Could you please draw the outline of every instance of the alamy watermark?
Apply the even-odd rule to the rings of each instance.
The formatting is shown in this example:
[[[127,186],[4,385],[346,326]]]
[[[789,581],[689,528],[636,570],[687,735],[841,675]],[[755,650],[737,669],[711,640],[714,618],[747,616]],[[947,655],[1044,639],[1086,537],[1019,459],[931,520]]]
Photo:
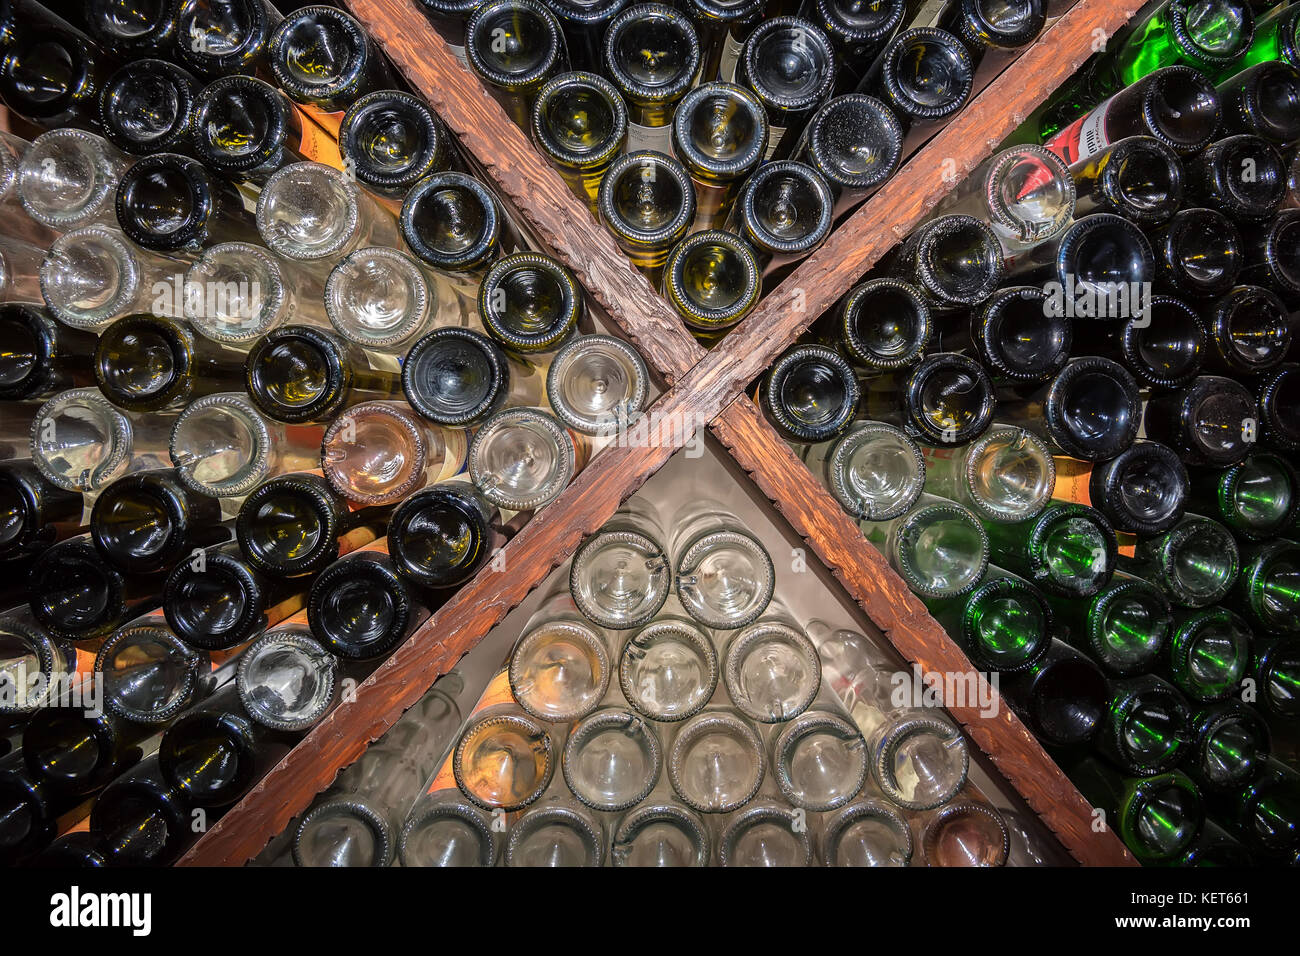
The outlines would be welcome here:
[[[1072,274],[1066,274],[1064,283],[1053,281],[1044,284],[1043,289],[1046,296],[1043,305],[1044,316],[1060,318],[1133,319],[1138,327],[1149,325],[1153,290],[1150,282],[1102,282],[1080,281]]]
[[[228,323],[235,319],[250,326],[257,319],[263,303],[262,289],[259,280],[217,281],[202,281],[186,280],[183,274],[176,274],[169,279],[155,282],[150,291],[153,296],[152,310],[155,314],[177,317],[181,316],[219,318]]]
[[[924,671],[914,663],[910,671],[897,671],[890,676],[892,705],[899,708],[941,707],[946,708],[976,708],[984,718],[997,716],[999,709],[999,677],[997,673],[982,674],[976,671],[948,672]]]
[[[100,716],[104,710],[104,675],[97,671],[90,674],[77,671],[55,671],[48,674],[39,669],[29,670],[24,662],[0,671],[0,711],[19,712],[39,707],[51,706],[82,710],[89,716]]]
[[[696,412],[662,412],[653,409],[648,413],[629,416],[625,410],[619,410],[616,421],[598,432],[597,437],[613,439],[612,444],[622,447],[638,448],[653,447],[681,448],[686,458],[700,458],[704,451],[704,430],[709,421],[708,417]]]

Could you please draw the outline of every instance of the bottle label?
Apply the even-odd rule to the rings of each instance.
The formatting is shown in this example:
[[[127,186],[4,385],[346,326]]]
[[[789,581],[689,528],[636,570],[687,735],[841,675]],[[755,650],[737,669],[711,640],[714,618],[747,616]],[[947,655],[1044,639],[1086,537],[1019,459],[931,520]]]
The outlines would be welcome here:
[[[468,431],[460,428],[440,429],[444,450],[440,468],[431,476],[430,483],[440,482],[466,472],[468,457]]]
[[[316,122],[312,115],[303,107],[299,105],[301,136],[297,151],[306,160],[320,163],[342,171],[344,166],[338,146],[337,138]]]
[[[765,158],[771,159],[787,131],[787,127],[770,126],[768,143]]]
[[[1094,508],[1090,492],[1090,479],[1094,463],[1065,456],[1053,456],[1056,470],[1056,481],[1053,493],[1055,499],[1077,503]],[[1135,556],[1137,536],[1126,532],[1117,531],[1116,536],[1119,554],[1130,558]]]
[[[1104,101],[1089,113],[1062,129],[1044,144],[1045,148],[1059,156],[1068,166],[1082,160],[1101,152],[1111,144],[1106,134],[1106,117],[1113,98]]]
[[[671,123],[660,126],[646,126],[629,121],[626,148],[626,152],[634,152],[644,150],[653,150],[669,156],[673,156],[672,147]]]
[[[298,104],[300,110],[305,113],[330,135],[337,142],[341,128],[341,123],[345,115],[345,111],[328,112],[314,104]]]
[[[743,40],[736,35],[735,30],[745,28],[734,24],[725,35],[719,67],[719,79],[726,82],[734,82],[736,67],[743,48]]]

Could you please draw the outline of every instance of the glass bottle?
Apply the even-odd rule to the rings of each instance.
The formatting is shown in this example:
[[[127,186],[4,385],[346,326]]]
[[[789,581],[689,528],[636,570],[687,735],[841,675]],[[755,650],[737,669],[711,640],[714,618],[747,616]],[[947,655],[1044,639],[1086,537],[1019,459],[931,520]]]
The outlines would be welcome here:
[[[973,800],[958,800],[939,809],[926,823],[920,837],[922,853],[928,865],[939,867],[995,867],[1005,865],[1010,851],[1010,832],[1001,813],[984,803]]]
[[[334,703],[337,680],[338,660],[312,637],[309,630],[299,624],[286,623],[267,632],[247,649],[241,657],[236,679],[236,688],[243,711],[258,725],[279,732],[296,732],[308,729],[320,720]]]
[[[918,26],[903,30],[889,41],[865,74],[857,91],[876,95],[896,113],[915,141],[938,124],[963,108],[972,93],[975,67],[970,53],[957,37],[945,30]]]
[[[957,36],[978,56],[986,50],[1006,51],[1020,49],[1034,42],[1044,28],[1047,18],[1047,4],[1038,0],[1020,0],[1010,3],[990,4],[976,0],[963,0],[949,6],[940,17],[939,25]]]
[[[739,630],[727,644],[722,664],[723,678],[730,701],[750,719],[765,724],[780,723],[794,719],[813,704],[821,685],[821,667],[816,648],[803,631],[785,612],[770,610],[757,621]]]
[[[635,498],[622,506],[598,532],[585,540],[575,553],[570,567],[569,590],[576,604],[586,618],[601,627],[618,630],[642,627],[650,622],[663,607],[672,587],[672,570],[665,551],[665,537],[659,512],[653,505]]]
[[[740,236],[718,230],[706,230],[689,236],[677,244],[669,254],[663,270],[662,292],[692,334],[706,341],[718,338],[728,329],[743,320],[757,305],[760,293],[760,268],[752,248]]]
[[[183,322],[145,313],[121,317],[101,332],[94,356],[94,372],[99,389],[114,405],[132,412],[155,412],[182,407],[198,397],[239,387],[244,376],[244,353],[199,337]]]
[[[1046,598],[1034,584],[998,568],[990,567],[978,587],[969,594],[953,598],[929,599],[925,602],[931,613],[963,650],[978,669],[1011,673],[1029,668],[1047,651],[1053,631],[1053,612]]]
[[[678,106],[673,123],[673,154],[689,172],[694,182],[696,198],[696,230],[714,229],[725,220],[740,184],[764,159],[768,140],[768,123],[765,109],[755,94],[733,83],[704,83],[686,95]]]
[[[89,825],[91,835],[98,840],[98,853],[109,866],[168,866],[175,862],[196,838],[192,825],[192,809],[181,795],[172,789],[162,777],[156,753],[109,785],[99,796],[91,810]]]
[[[997,385],[1020,387],[1045,383],[1058,375],[1068,362],[1074,344],[1074,323],[1048,306],[1046,292],[1037,286],[1008,286],[996,291],[972,312],[964,342],[961,328],[944,337],[960,350],[967,348],[985,367]]]
[[[552,866],[556,867],[601,866],[604,855],[604,837],[602,825],[577,802],[557,793],[537,805],[525,811],[511,829],[503,851],[503,864],[508,867]]]
[[[614,812],[630,809],[648,796],[658,781],[662,768],[663,756],[658,734],[652,724],[633,712],[619,707],[604,707],[580,719],[570,727],[563,751],[561,765],[565,782],[575,797],[590,810]]]
[[[1300,31],[1297,27],[1297,10],[1278,5],[1257,20],[1253,38],[1242,59],[1235,64],[1235,68],[1240,68],[1264,61],[1281,60],[1295,66],[1300,66]]]
[[[399,571],[400,567],[387,553],[382,543],[376,542],[329,565],[313,580],[306,608],[306,618],[312,636],[332,655],[344,661],[365,661],[381,659],[403,643],[428,620],[430,611],[425,600]]]
[[[858,421],[836,442],[809,446],[804,455],[805,462],[849,514],[859,521],[882,521],[897,517],[911,508],[923,490],[926,478],[925,458],[918,444],[896,427],[881,422]]]
[[[198,74],[215,76],[230,73],[250,74],[266,68],[268,48],[272,32],[281,19],[280,13],[266,0],[226,0],[220,3],[212,3],[207,0],[183,0],[178,4],[176,51],[183,63]]]
[[[892,278],[877,277],[856,285],[845,296],[838,312],[836,326],[839,341],[847,357],[868,375],[897,369],[919,362],[930,344],[933,322],[930,306],[914,285]]]
[[[213,341],[233,345],[250,345],[273,330],[290,323],[325,325],[325,309],[321,308],[323,277],[316,271],[298,264],[293,267],[258,243],[228,242],[206,247],[185,273],[183,292],[185,318],[200,335]]]
[[[130,164],[130,159],[99,135],[81,129],[63,128],[44,133],[34,139],[23,155],[18,174],[17,191],[24,209],[31,218],[44,225],[64,232],[91,224],[112,222],[113,216],[114,188]]]
[[[482,275],[503,250],[504,216],[491,192],[477,179],[452,169],[424,177],[408,192],[401,207],[400,226],[402,236],[413,254],[428,266],[447,274],[469,294],[476,294]]]
[[[456,162],[455,149],[445,125],[425,103],[409,94],[393,90],[379,90],[362,96],[349,106],[341,121],[338,137],[339,147],[345,168],[350,168],[357,181],[370,192],[391,200],[401,200],[417,182],[429,175],[446,170]]]
[[[1226,597],[1236,580],[1240,565],[1238,546],[1223,524],[1189,513],[1169,530],[1158,536],[1140,539],[1133,558],[1121,558],[1121,567],[1148,580],[1163,590],[1173,603],[1185,607],[1200,608],[1218,603]]]
[[[1065,597],[1086,598],[1094,596],[1109,582],[1117,562],[1117,547],[1114,531],[1108,520],[1099,510],[1082,504],[1053,500],[1034,519],[1014,524],[992,524],[987,527],[992,558],[1000,565],[1024,577],[1050,592]]]
[[[364,505],[396,504],[421,487],[451,478],[464,470],[467,458],[468,440],[464,430],[445,428],[422,420],[402,402],[366,402],[352,407],[334,420],[324,434],[321,446],[321,463],[324,474],[336,491],[351,501]]]
[[[263,242],[281,257],[297,261],[336,260],[361,247],[375,245],[397,247],[400,236],[394,215],[337,169],[318,162],[303,161],[283,166],[267,180],[259,195],[256,210],[256,223]]]
[[[856,418],[860,395],[857,379],[848,361],[835,350],[821,345],[797,345],[785,350],[761,382],[756,398],[767,419],[787,441],[803,444],[831,441],[843,434]]]
[[[465,480],[442,481],[407,498],[393,514],[388,531],[388,550],[398,570],[408,579],[424,587],[437,588],[455,587],[472,578],[506,541],[498,509]]]
[[[955,597],[973,590],[985,574],[989,558],[989,536],[976,516],[958,503],[924,493],[910,511],[890,521],[873,522],[863,528],[867,539],[883,554],[913,592],[924,598]]]
[[[1257,427],[1260,440],[1275,448],[1292,451],[1300,449],[1300,419],[1287,413],[1300,399],[1300,367],[1295,363],[1283,363],[1261,376],[1256,384],[1257,404]]]
[[[550,256],[531,252],[517,252],[498,260],[484,276],[478,292],[478,314],[487,332],[508,352],[521,356],[533,356],[555,351],[571,337],[585,312],[583,293],[569,269]]]
[[[86,795],[99,790],[139,761],[143,755],[139,743],[148,730],[129,724],[112,714],[65,707],[46,707],[34,714],[22,731],[22,752],[29,774],[37,781],[63,794]]]
[[[0,400],[15,402],[45,399],[68,389],[93,384],[90,356],[94,343],[94,336],[55,321],[45,310],[22,304],[7,303],[0,306]]]
[[[1049,596],[1062,638],[1096,662],[1108,675],[1126,677],[1151,671],[1164,651],[1174,624],[1168,599],[1163,592],[1145,580],[1117,572],[1111,581],[1092,597],[1086,600]]]
[[[1168,296],[1152,296],[1147,315],[1101,323],[1075,323],[1075,336],[1080,353],[1100,355],[1122,362],[1139,384],[1157,390],[1177,388],[1190,382],[1200,372],[1207,346],[1204,324],[1199,314],[1187,302]]]
[[[106,77],[116,65],[114,57],[84,34],[39,3],[25,3],[17,10],[24,29],[11,32],[0,60],[0,97],[11,111],[39,126],[51,129],[68,126],[95,126],[94,111],[95,98]]]
[[[1300,120],[1296,120],[1296,107],[1300,102],[1300,71],[1292,64],[1282,60],[1272,60],[1259,63],[1232,75],[1217,86],[1223,116],[1222,120],[1223,132],[1230,134],[1246,133],[1260,136],[1280,147],[1300,139]]]
[[[408,816],[399,836],[398,850],[402,867],[422,867],[441,866],[458,867],[495,865],[500,854],[501,837],[493,828],[491,818],[481,809],[463,796],[453,779],[421,796]]]
[[[815,22],[830,38],[840,61],[841,77],[839,85],[843,89],[856,85],[888,39],[895,34],[909,8],[903,0],[805,0],[800,6],[801,15]]]
[[[1136,438],[1142,418],[1141,399],[1136,381],[1123,366],[1111,360],[1096,356],[1074,357],[1051,381],[1028,396],[1004,399],[998,406],[998,418],[1033,432],[1070,456],[1091,461],[1102,461],[1113,457],[1132,444]]]
[[[718,864],[723,867],[811,867],[813,860],[812,839],[807,827],[796,825],[797,814],[789,805],[774,800],[760,799],[746,806],[728,816],[718,839]]]
[[[425,419],[446,427],[469,427],[481,424],[503,406],[510,396],[525,404],[539,404],[542,398],[539,377],[532,368],[509,360],[499,346],[480,332],[465,328],[438,328],[417,340],[408,353],[402,367],[402,388],[408,403]]]
[[[90,0],[84,7],[84,21],[88,34],[102,46],[135,56],[156,56],[170,53],[178,38],[178,12],[174,5],[143,3],[118,0]]]
[[[1237,537],[1250,541],[1258,541],[1285,534],[1300,503],[1300,483],[1295,470],[1286,459],[1276,454],[1260,451],[1251,454],[1241,462],[1229,466],[1218,472],[1198,470],[1192,481],[1191,496],[1195,510],[1225,524]]]
[[[1251,672],[1259,692],[1259,705],[1265,712],[1284,720],[1294,720],[1300,713],[1300,698],[1296,692],[1297,682],[1300,678],[1300,656],[1291,637],[1276,634],[1259,637],[1254,644]]]
[[[554,13],[537,0],[489,0],[475,9],[466,26],[465,49],[469,66],[497,100],[510,118],[522,129],[527,129],[531,103],[546,80],[565,69],[568,61],[562,29]]]
[[[565,46],[576,70],[599,72],[602,61],[602,40],[614,20],[627,6],[629,0],[547,0],[546,7],[557,17],[564,34]]]
[[[675,576],[677,596],[687,614],[706,627],[728,630],[742,627],[758,619],[772,599],[775,577],[772,559],[762,544],[744,528],[743,523],[720,503],[709,499],[697,499],[683,506],[672,518],[668,544]]]
[[[555,415],[569,428],[586,435],[608,435],[627,427],[639,417],[647,400],[649,372],[641,356],[632,346],[620,339],[604,335],[584,335],[573,338],[557,353],[548,368],[546,385],[547,401]]]
[[[1293,298],[1300,293],[1300,265],[1296,262],[1300,249],[1300,210],[1283,209],[1261,230],[1250,230],[1250,236],[1241,244],[1242,262],[1241,277],[1243,282],[1269,288],[1285,296]]]
[[[40,407],[32,421],[30,453],[41,474],[56,485],[70,491],[95,491],[128,472],[167,465],[167,438],[173,421],[172,414],[158,413],[143,415],[125,413],[112,406],[97,388],[74,388],[57,394]]]
[[[513,812],[536,802],[546,790],[554,773],[555,745],[546,724],[536,719],[514,703],[507,688],[503,699],[484,708],[468,720],[456,744],[453,756],[453,767],[456,784],[467,797],[483,809]]]
[[[712,855],[711,838],[704,822],[696,812],[669,798],[652,798],[629,811],[619,818],[610,842],[609,857],[611,865],[617,867],[701,867],[710,865]]]
[[[623,150],[628,131],[628,111],[619,93],[607,79],[592,73],[578,71],[554,76],[542,86],[532,104],[528,129],[540,152],[559,173],[576,197],[585,203],[594,215],[597,211],[597,196],[600,183],[610,163]]]
[[[1242,554],[1242,569],[1238,579],[1237,592],[1241,607],[1248,619],[1265,633],[1294,633],[1300,626],[1300,590],[1297,586],[1297,576],[1300,572],[1300,547],[1288,539],[1276,539],[1266,543],[1247,545]]]
[[[1088,758],[1071,770],[1070,777],[1087,800],[1104,813],[1107,824],[1124,842],[1132,853],[1143,863],[1158,863],[1175,860],[1189,847],[1204,821],[1204,812],[1200,792],[1191,779],[1177,770],[1152,777],[1126,777],[1097,758]]]
[[[1259,776],[1227,800],[1219,820],[1254,851],[1266,858],[1286,859],[1294,855],[1300,840],[1300,775],[1279,760],[1267,759]]]
[[[1105,213],[1094,213],[1075,221],[1056,239],[1034,247],[1008,264],[1007,274],[1019,284],[1042,284],[1049,296],[1046,308],[1071,318],[1100,319],[1128,318],[1142,314],[1149,300],[1151,283],[1155,276],[1155,259],[1149,242],[1136,225],[1121,217]]]
[[[1187,163],[1186,169],[1190,196],[1201,204],[1218,210],[1233,219],[1251,221],[1267,219],[1279,210],[1286,191],[1286,166],[1276,148],[1261,137],[1248,134],[1237,134],[1216,140]],[[1253,173],[1249,176],[1242,174],[1247,168]]]
[[[816,250],[829,236],[833,221],[832,215],[833,195],[829,184],[815,169],[800,162],[785,160],[766,163],[745,181],[736,197],[729,219],[729,228],[739,233],[755,251],[764,265],[765,281],[770,288],[789,272],[793,264]]]
[[[745,36],[761,17],[764,5],[761,0],[691,0],[684,8],[695,25],[701,48],[700,83],[707,84],[719,79],[728,83],[733,79]]]
[[[1037,145],[1027,144],[1004,149],[980,164],[942,204],[944,213],[970,215],[990,223],[1005,253],[1011,255],[1056,237],[1068,226],[1075,212],[1076,188],[1070,172],[1058,156]]]
[[[864,415],[873,420],[896,423],[910,436],[928,444],[948,446],[964,445],[982,435],[993,421],[998,404],[992,383],[982,365],[967,356],[956,353],[939,352],[928,355],[916,366],[866,380],[863,384],[862,410]]]
[[[39,277],[40,267],[45,254],[43,250],[26,242],[4,238],[0,242],[0,302],[38,303],[42,300]]]
[[[65,490],[48,481],[30,459],[12,459],[0,463],[0,558],[6,559],[34,555],[57,543],[82,531],[83,499],[80,493]]]
[[[669,781],[680,800],[700,813],[727,813],[744,807],[758,794],[765,775],[767,761],[761,736],[751,723],[739,713],[728,708],[708,707],[678,725],[668,752],[667,768]]]
[[[1165,669],[1171,680],[1189,700],[1199,703],[1223,700],[1236,693],[1249,669],[1253,637],[1242,619],[1222,606],[1199,610],[1181,610],[1175,612],[1175,629],[1171,636]]]
[[[1002,698],[1043,743],[1064,747],[1086,744],[1098,734],[1106,717],[1110,693],[1106,677],[1094,662],[1060,640],[1052,638],[1045,654],[1024,671],[1004,676],[999,688]]]
[[[701,57],[700,41],[694,26],[687,16],[670,6],[658,3],[640,3],[626,8],[611,21],[604,37],[602,62],[603,72],[620,92],[628,112],[627,153],[650,149],[666,155],[671,151],[672,120],[676,107],[698,75]]]
[[[1241,234],[1231,220],[1214,210],[1201,208],[1184,208],[1178,212],[1160,229],[1149,236],[1156,261],[1156,282],[1172,295],[1188,298],[1204,298],[1222,296],[1233,288],[1243,264],[1243,244]]]
[[[1187,465],[1226,466],[1244,458],[1252,448],[1256,437],[1255,399],[1244,387],[1234,380],[1219,376],[1201,375],[1176,391],[1152,396],[1144,412],[1144,427],[1148,437],[1172,447]]]
[[[1191,742],[1191,715],[1188,705],[1176,688],[1153,674],[1112,681],[1110,700],[1097,741],[1098,750],[1126,773],[1138,776],[1153,776],[1170,770],[1181,763]]]
[[[793,157],[813,167],[830,183],[835,195],[833,213],[837,220],[864,199],[893,175],[902,161],[903,129],[898,119],[887,105],[874,97],[852,93],[831,98],[809,120],[800,139],[790,153]]]
[[[194,492],[181,483],[175,469],[159,469],[132,473],[118,479],[103,489],[95,500],[90,517],[91,537],[102,556],[113,567],[127,574],[148,574],[168,571],[193,551],[230,539],[230,529],[221,524],[221,510],[217,500]]]
[[[1219,792],[1238,789],[1249,783],[1259,772],[1271,749],[1270,737],[1267,724],[1256,710],[1237,700],[1200,707],[1192,717],[1187,771],[1205,792]]]
[[[146,155],[157,152],[170,152],[187,148],[193,133],[194,101],[200,87],[198,82],[188,71],[165,59],[148,58],[134,61],[121,67],[106,80],[99,98],[99,120],[105,137],[117,148],[133,155]]]
[[[565,588],[548,596],[526,623],[511,652],[507,670],[511,694],[518,706],[538,719],[554,723],[564,723],[580,719],[593,712],[605,697],[611,678],[611,666],[608,636],[603,628],[591,624],[581,613]]]
[[[968,215],[950,214],[932,219],[915,230],[902,244],[893,258],[890,271],[915,285],[936,309],[954,309],[975,306],[989,297],[1000,286],[1003,276],[1003,252],[996,234],[988,223]]]
[[[34,714],[50,711],[75,710],[78,703],[87,704],[95,689],[89,682],[93,668],[94,653],[76,645],[70,637],[59,636],[46,630],[29,609],[17,608],[0,615],[0,677],[5,691],[0,701],[0,715],[7,726],[16,723],[24,736]]]
[[[1134,25],[1118,48],[1108,52],[1107,58],[1119,85],[1132,84],[1160,67],[1183,63],[1210,74],[1232,69],[1252,44],[1255,22],[1250,5],[1242,0],[1219,0],[1211,4],[1196,4],[1186,0],[1168,0]]]
[[[597,197],[599,218],[624,252],[653,285],[658,286],[670,249],[678,245],[694,222],[696,206],[694,181],[681,164],[661,153],[650,151],[629,151],[613,161],[602,178]]]
[[[968,445],[953,450],[928,446],[921,450],[926,459],[925,486],[930,493],[961,503],[987,522],[1015,522],[1034,517],[1048,505],[1056,482],[1055,464],[1046,445],[1031,433],[1019,428],[994,426],[980,438]]]
[[[708,704],[716,689],[719,668],[714,643],[710,636],[682,613],[678,603],[674,602],[666,612],[631,636],[623,646],[619,659],[619,680],[623,696],[636,711],[657,722],[677,722],[693,716]]]
[[[819,846],[819,857],[826,866],[908,866],[912,861],[914,849],[912,833],[907,820],[885,801],[866,797],[854,801],[824,819]]]
[[[1210,304],[1205,311],[1208,337],[1206,368],[1231,375],[1243,376],[1265,371],[1281,363],[1286,356],[1292,340],[1291,323],[1288,308],[1275,293],[1258,286],[1238,286],[1226,295]]]
[[[557,419],[541,408],[510,407],[494,414],[481,425],[470,445],[468,463],[470,477],[482,495],[498,507],[514,512],[539,510],[557,498],[585,462],[586,442],[575,442],[574,437]]]
[[[126,172],[117,185],[116,206],[118,224],[129,239],[144,248],[162,252],[194,251],[203,246],[232,241],[241,242],[257,238],[255,218],[245,207],[242,195],[234,185],[212,174],[199,161],[174,153],[156,153],[138,160]]]
[[[1137,135],[1124,138],[1074,162],[1069,168],[1076,190],[1075,217],[1100,212],[1117,215],[1144,226],[1162,224],[1174,215],[1183,202],[1185,190],[1183,167],[1179,156],[1169,145],[1151,136]]]
[[[765,159],[772,160],[787,157],[805,123],[835,88],[836,64],[830,40],[814,23],[798,17],[778,16],[764,20],[748,33],[736,64],[736,82],[752,91],[760,100],[767,112],[769,134]]]

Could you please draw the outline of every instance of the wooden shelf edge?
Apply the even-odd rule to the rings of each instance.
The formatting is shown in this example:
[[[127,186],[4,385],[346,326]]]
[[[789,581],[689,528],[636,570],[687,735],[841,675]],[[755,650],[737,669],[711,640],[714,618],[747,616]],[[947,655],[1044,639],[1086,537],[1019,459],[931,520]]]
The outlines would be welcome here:
[[[567,267],[669,385],[673,383],[707,354],[683,326],[675,312],[631,264],[605,228],[593,217],[474,75],[468,73],[411,0],[349,0],[349,7],[412,85],[428,102],[478,162],[497,189],[513,203],[537,235]]]
[[[711,427],[716,437],[902,655],[928,673],[978,673],[957,644],[941,628],[874,547],[866,542],[859,528],[746,398],[729,405]],[[1093,809],[1014,713],[998,697],[995,717],[984,716],[977,705],[948,706],[948,710],[1065,847],[1081,864],[1096,866],[1136,865],[1136,861],[1112,831],[1093,832]],[[979,676],[986,691],[998,696]]]

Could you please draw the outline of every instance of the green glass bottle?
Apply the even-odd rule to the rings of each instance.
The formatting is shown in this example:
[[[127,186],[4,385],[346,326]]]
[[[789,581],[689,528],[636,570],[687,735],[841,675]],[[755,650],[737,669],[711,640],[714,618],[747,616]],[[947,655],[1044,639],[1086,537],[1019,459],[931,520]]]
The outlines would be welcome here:
[[[1187,702],[1177,689],[1159,677],[1150,674],[1113,681],[1111,685],[1111,697],[1097,739],[1097,749],[1126,773],[1138,776],[1153,776],[1171,770],[1182,761],[1190,738],[1191,713]]]
[[[1270,635],[1258,637],[1255,642],[1252,669],[1258,704],[1264,711],[1291,722],[1300,715],[1300,642],[1291,636]]]
[[[1190,699],[1197,702],[1209,702],[1226,699],[1237,690],[1248,671],[1253,637],[1243,620],[1233,612],[1221,607],[1187,611],[1175,614],[1175,627],[1170,639],[1165,668],[1173,683]]]
[[[1088,601],[1048,596],[1061,632],[1068,643],[1087,654],[1110,675],[1122,677],[1144,673],[1153,669],[1166,645],[1173,623],[1169,602],[1162,592],[1147,581],[1117,572],[1112,581]]]
[[[1115,534],[1108,520],[1097,510],[1085,505],[1054,500],[1033,519],[1013,524],[989,524],[990,554],[999,566],[1012,570],[1050,592],[1067,597],[1090,597],[1097,594],[1109,581],[1115,568],[1117,549]]]
[[[1180,522],[1164,534],[1139,540],[1133,557],[1121,557],[1118,564],[1121,569],[1146,579],[1162,589],[1174,604],[1192,608],[1204,608],[1223,600],[1237,579],[1240,563],[1238,547],[1231,534],[1219,523],[1198,515],[1185,515]]]
[[[1300,68],[1300,4],[1280,5],[1257,23],[1253,39],[1241,60],[1225,71],[1226,75],[1264,61],[1282,60]]]
[[[1281,762],[1271,758],[1264,762],[1261,774],[1228,802],[1220,821],[1251,849],[1266,857],[1276,859],[1290,859],[1300,847],[1300,774]]]
[[[1207,819],[1199,836],[1174,864],[1181,868],[1248,867],[1257,865],[1253,855],[1239,842],[1224,830]]]
[[[1052,610],[1042,592],[1033,584],[1009,572],[990,566],[978,587],[966,596],[925,599],[925,603],[935,618],[963,649],[975,667],[981,671],[1015,672],[1028,668],[1048,650],[1053,620]]]
[[[1257,452],[1249,455],[1243,461],[1216,472],[1198,471],[1192,478],[1189,506],[1194,510],[1224,524],[1238,536],[1250,540],[1264,540],[1283,533],[1293,519],[1300,500],[1300,487],[1295,468],[1284,458],[1273,453]]]
[[[1170,0],[1133,29],[1113,56],[1113,67],[1118,86],[1128,86],[1162,66],[1185,64],[1211,74],[1228,71],[1236,66],[1251,45],[1255,30],[1253,14],[1247,0]]]
[[[1172,861],[1182,855],[1195,838],[1204,820],[1204,809],[1200,793],[1194,782],[1185,774],[1175,771],[1151,777],[1125,777],[1096,758],[1087,758],[1072,769],[1070,776],[1082,794],[1095,808],[1105,811],[1107,823],[1142,863],[1156,863]]]
[[[989,538],[979,520],[968,510],[955,502],[930,495],[922,495],[914,508],[898,518],[884,522],[868,522],[863,525],[866,538],[883,553],[914,593],[925,598],[951,598],[970,592],[978,585],[987,568],[989,555]]]
[[[1300,545],[1288,539],[1277,539],[1269,542],[1246,547],[1242,555],[1242,569],[1237,586],[1241,606],[1250,622],[1264,631],[1274,633],[1294,633],[1300,630]]]
[[[1192,716],[1190,727],[1190,745],[1185,768],[1205,793],[1220,793],[1239,789],[1255,777],[1270,751],[1270,737],[1267,724],[1257,711],[1237,700],[1201,707]]]

